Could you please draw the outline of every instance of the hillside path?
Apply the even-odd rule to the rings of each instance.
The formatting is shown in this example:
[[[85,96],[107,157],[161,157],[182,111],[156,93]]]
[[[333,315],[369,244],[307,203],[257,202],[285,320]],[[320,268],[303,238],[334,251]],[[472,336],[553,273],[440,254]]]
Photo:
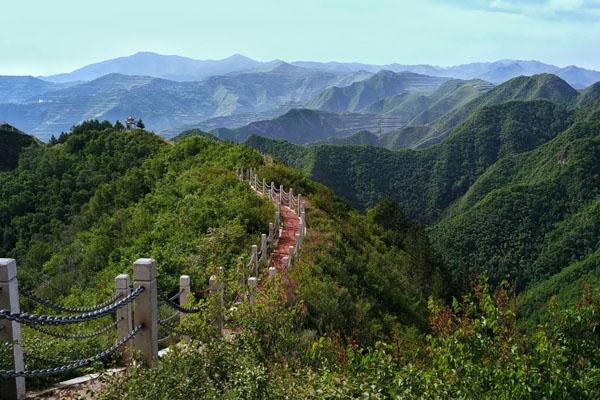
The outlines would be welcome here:
[[[275,267],[279,273],[285,271],[285,266],[283,262],[283,258],[290,255],[289,247],[295,245],[296,240],[295,235],[299,233],[300,222],[299,218],[294,211],[291,210],[288,206],[280,205],[279,208],[281,218],[283,222],[283,226],[281,234],[269,262],[269,267]]]

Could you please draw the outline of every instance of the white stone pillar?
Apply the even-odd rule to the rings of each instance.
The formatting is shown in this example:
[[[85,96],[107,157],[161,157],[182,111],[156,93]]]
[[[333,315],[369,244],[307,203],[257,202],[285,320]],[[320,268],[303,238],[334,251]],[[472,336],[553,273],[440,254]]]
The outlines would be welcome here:
[[[279,197],[279,201],[278,204],[283,204],[283,194],[284,192],[283,185],[280,185]]]
[[[248,296],[249,304],[254,306],[256,297],[256,292],[258,280],[256,277],[251,277],[249,278],[248,279]]]
[[[265,234],[261,234],[261,261],[266,261],[268,256],[267,251],[268,251],[267,240],[267,235]]]
[[[179,282],[179,289],[181,293],[179,297],[179,304],[182,306],[188,304],[191,299],[191,279],[189,275],[181,275]]]
[[[296,254],[300,248],[301,244],[301,237],[299,233],[297,233],[295,234],[296,250]]]
[[[141,354],[143,362],[148,365],[154,364],[158,358],[158,318],[156,268],[156,260],[148,258],[143,258],[134,261],[134,288],[143,287],[144,289],[140,295],[134,301],[134,326],[142,326],[141,330],[137,334],[134,339],[135,350]]]
[[[293,188],[291,188],[289,189],[288,202],[288,207],[293,210]]]
[[[285,256],[284,258],[283,256],[283,264],[285,268],[289,268],[291,264],[290,263],[290,258],[289,256]]]
[[[116,311],[117,325],[117,336],[119,340],[129,335],[133,328],[132,323],[132,303],[123,306]],[[118,300],[126,298],[131,292],[130,285],[130,278],[128,274],[120,274],[115,279],[115,294],[119,296]],[[124,365],[131,361],[131,342],[128,342],[123,348],[121,355],[121,361]]]
[[[256,277],[258,276],[258,246],[256,245],[252,245],[251,248],[251,259],[253,271],[253,276]]]
[[[274,267],[269,267],[269,276],[270,278],[275,276],[275,275],[277,271],[278,270]]]
[[[299,217],[300,213],[300,205],[302,201],[301,196],[302,195],[298,194],[297,199],[297,206],[296,213]]]
[[[12,259],[0,258],[0,309],[7,309],[14,313],[20,313],[16,260]],[[8,342],[12,344],[12,352],[14,371],[24,371],[24,362],[22,344],[21,328],[20,323],[4,319],[0,319],[0,341]],[[26,398],[25,378],[19,378],[8,378],[4,379],[0,378],[0,398],[13,400],[14,399],[22,400]]]

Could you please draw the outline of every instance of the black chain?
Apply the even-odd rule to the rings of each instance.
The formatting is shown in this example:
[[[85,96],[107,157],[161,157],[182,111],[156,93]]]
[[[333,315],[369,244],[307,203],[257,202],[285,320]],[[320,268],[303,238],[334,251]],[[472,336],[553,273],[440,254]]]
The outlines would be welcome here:
[[[104,327],[97,331],[93,332],[77,334],[66,334],[58,332],[54,332],[45,329],[37,325],[28,325],[33,329],[47,335],[57,338],[71,340],[82,339],[86,339],[96,337],[101,335],[107,332],[111,329],[119,324],[125,318],[121,318]]]
[[[39,296],[34,293],[26,288],[20,287],[19,290],[25,297],[37,303],[58,311],[66,312],[71,313],[76,313],[91,312],[99,310],[113,303],[121,297],[122,297],[122,294],[118,294],[109,299],[102,303],[93,306],[85,307],[69,307],[57,304],[48,299]]]
[[[197,313],[202,311],[205,309],[205,305],[203,305],[195,307],[184,307],[171,300],[170,299],[167,295],[161,293],[160,295],[159,293],[160,300],[162,300],[165,304],[179,312],[184,313]]]
[[[170,337],[170,335],[168,335],[164,337],[157,340],[158,343],[161,343],[169,339]]]
[[[36,315],[25,313],[13,313],[9,310],[3,309],[0,310],[0,319],[5,319],[29,325],[58,325],[78,323],[84,322],[102,317],[111,313],[130,303],[141,294],[144,289],[141,285],[126,297],[108,306],[96,311],[76,315],[64,316],[42,315]]]
[[[165,324],[170,321],[181,315],[181,313],[182,312],[178,311],[168,317],[165,318],[158,321],[159,324]]]
[[[111,347],[89,358],[78,360],[66,365],[58,367],[46,369],[41,369],[28,371],[0,370],[0,377],[5,378],[12,378],[23,377],[28,378],[46,376],[60,374],[89,365],[94,362],[107,357],[122,347],[138,333],[143,326],[139,325],[130,332],[129,334],[118,341]]]
[[[182,289],[174,295],[170,297],[170,300],[173,301],[177,300],[183,293],[185,291]]]

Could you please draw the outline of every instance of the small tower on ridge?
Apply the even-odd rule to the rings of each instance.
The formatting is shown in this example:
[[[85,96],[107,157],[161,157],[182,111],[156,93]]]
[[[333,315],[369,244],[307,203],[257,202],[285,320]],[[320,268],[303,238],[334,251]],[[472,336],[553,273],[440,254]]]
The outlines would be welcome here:
[[[130,115],[130,116],[127,117],[126,122],[126,126],[127,130],[129,130],[134,129],[136,125],[136,121],[134,117]]]

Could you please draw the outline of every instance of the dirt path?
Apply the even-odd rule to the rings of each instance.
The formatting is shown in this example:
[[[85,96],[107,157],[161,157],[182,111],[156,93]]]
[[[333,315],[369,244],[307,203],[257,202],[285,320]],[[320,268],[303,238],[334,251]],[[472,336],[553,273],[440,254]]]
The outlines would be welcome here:
[[[296,241],[295,236],[299,231],[300,222],[298,217],[289,207],[281,205],[279,208],[280,213],[283,223],[283,227],[281,235],[274,250],[270,260],[270,266],[274,266],[280,272],[284,271],[285,267],[283,262],[283,258],[290,255],[289,246],[294,246]]]

